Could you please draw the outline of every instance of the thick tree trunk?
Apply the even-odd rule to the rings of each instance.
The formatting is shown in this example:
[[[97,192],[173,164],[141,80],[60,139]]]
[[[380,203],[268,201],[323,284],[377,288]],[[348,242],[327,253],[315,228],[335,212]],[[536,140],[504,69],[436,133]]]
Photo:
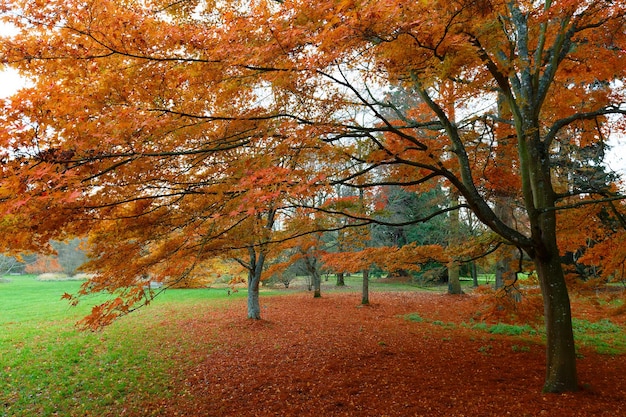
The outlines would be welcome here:
[[[557,253],[550,256],[539,256],[535,258],[535,264],[539,279],[543,297],[545,323],[547,342],[547,353],[546,376],[544,388],[544,392],[559,392],[574,391],[578,390],[576,367],[576,356],[571,317],[570,301],[560,259]]]
[[[457,261],[454,260],[449,263],[448,269],[448,294],[457,295],[462,294],[462,290],[460,282],[460,276],[459,265]]]
[[[496,263],[495,270],[495,288],[496,290],[500,289],[504,287],[506,278],[505,278],[507,273],[510,269],[510,263],[508,257],[508,253],[504,252],[498,259]]]
[[[362,297],[361,304],[364,305],[369,305],[369,269],[364,269],[366,270],[363,270],[362,293]]]
[[[345,286],[344,273],[342,272],[336,274],[336,286]]]
[[[577,391],[576,356],[571,317],[571,307],[557,242],[557,224],[554,192],[551,186],[550,169],[547,156],[533,148],[537,152],[531,153],[529,174],[531,186],[524,190],[528,195],[526,200],[533,204],[527,204],[531,229],[531,233],[534,244],[530,253],[535,265],[542,291],[547,343],[545,392]]]

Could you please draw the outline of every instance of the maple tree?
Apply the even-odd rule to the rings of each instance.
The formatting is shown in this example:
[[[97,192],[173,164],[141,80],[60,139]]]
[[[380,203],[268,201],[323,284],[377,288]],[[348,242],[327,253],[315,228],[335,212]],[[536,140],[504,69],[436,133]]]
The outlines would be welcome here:
[[[615,199],[604,190],[578,186],[565,190],[558,188],[555,161],[567,146],[578,148],[605,141],[610,131],[624,131],[623,119],[608,116],[626,114],[622,85],[626,65],[625,4],[594,1],[432,1],[428,2],[290,1],[253,0],[240,2],[189,1],[2,1],[0,11],[20,32],[1,41],[1,57],[34,83],[6,101],[0,123],[3,230],[6,246],[23,250],[44,248],[51,239],[90,235],[92,254],[87,267],[97,272],[82,291],[110,291],[116,297],[93,313],[93,323],[103,324],[149,298],[143,278],[186,277],[201,262],[227,250],[248,250],[250,271],[262,264],[270,239],[271,213],[289,206],[288,199],[311,195],[317,188],[338,185],[362,190],[388,184],[425,190],[440,186],[456,190],[460,204],[423,214],[415,223],[465,206],[507,244],[520,249],[532,260],[542,289],[547,337],[546,392],[577,390],[576,364],[569,299],[557,241],[557,214],[576,195]],[[343,215],[364,225],[374,222],[373,213],[350,213],[331,205],[317,208],[331,216]],[[494,209],[493,201],[500,196],[517,209],[523,221],[517,222]],[[388,93],[399,85],[419,98],[409,106],[392,101]],[[251,272],[249,284],[253,293],[257,274]]]

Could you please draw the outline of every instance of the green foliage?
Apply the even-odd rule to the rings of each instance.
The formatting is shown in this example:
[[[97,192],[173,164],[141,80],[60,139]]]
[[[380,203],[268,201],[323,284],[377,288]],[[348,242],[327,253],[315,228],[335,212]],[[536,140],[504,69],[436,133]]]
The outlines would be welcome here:
[[[445,216],[438,216],[427,222],[418,222],[417,220],[428,214],[438,211],[445,198],[443,191],[438,187],[423,193],[411,192],[397,186],[386,186],[381,196],[385,203],[385,208],[376,216],[381,220],[393,223],[417,222],[412,225],[397,226],[377,225],[372,226],[372,239],[374,244],[384,246],[389,245],[402,246],[414,242],[420,245],[443,244],[446,240],[446,221]]]
[[[482,346],[477,350],[480,352],[486,354],[493,349],[493,346],[491,345],[485,345],[487,346]]]
[[[537,335],[538,331],[529,325],[514,325],[502,323],[498,323],[493,325],[490,325],[484,322],[479,322],[479,323],[467,325],[468,324],[464,324],[465,326],[475,330],[484,331],[493,334],[511,336],[517,336],[526,334],[529,335]]]

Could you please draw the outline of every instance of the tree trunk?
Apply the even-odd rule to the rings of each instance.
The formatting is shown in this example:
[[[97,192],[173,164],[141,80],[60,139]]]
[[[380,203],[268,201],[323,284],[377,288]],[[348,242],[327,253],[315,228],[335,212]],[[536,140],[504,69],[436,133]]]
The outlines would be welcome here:
[[[457,295],[462,294],[460,279],[459,263],[456,259],[452,259],[448,265],[448,294]],[[450,212],[448,242],[449,246],[453,246],[458,244],[460,223],[459,216],[459,209]],[[457,192],[451,192],[450,195],[451,204],[456,205],[459,198]]]
[[[259,287],[265,256],[261,250],[257,254],[257,250],[252,246],[248,248],[249,257],[248,272],[248,293],[247,298],[248,318],[257,320],[261,319],[261,313],[259,297]]]
[[[528,170],[522,174],[526,206],[529,216],[533,245],[530,254],[534,262],[542,293],[547,342],[545,392],[559,392],[574,391],[578,390],[576,371],[576,356],[571,317],[571,307],[557,243],[557,221],[555,207],[556,195],[552,187],[551,172],[547,150],[538,144],[536,129],[531,133],[536,136],[527,142],[522,140],[522,149],[529,143],[535,145],[528,148],[528,154],[520,153],[520,161]],[[537,127],[535,124],[528,127]]]
[[[257,320],[261,319],[261,314],[259,296],[259,288],[260,276],[255,276],[257,275],[249,272],[248,285],[247,305],[248,311],[247,318]]]
[[[362,293],[362,297],[361,304],[364,305],[369,305],[369,269],[364,269],[366,270],[363,270]]]
[[[498,258],[496,263],[495,270],[495,289],[498,290],[504,287],[505,279],[506,274],[509,269],[510,271],[510,263],[506,252]]]
[[[547,259],[536,258],[535,262],[543,296],[547,344],[547,359],[546,378],[544,388],[544,392],[555,392],[574,391],[578,389],[576,371],[576,357],[571,318],[570,300],[559,256],[553,256]]]
[[[321,277],[317,271],[314,273],[312,277],[314,288],[314,298],[320,298],[321,296]]]
[[[448,294],[458,295],[463,293],[462,292],[460,281],[459,265],[457,261],[453,259],[450,263],[448,267]]]
[[[321,276],[317,264],[317,259],[306,254],[304,254],[304,262],[309,276],[311,281],[314,292],[314,298],[317,298],[321,297]]]
[[[500,255],[497,261],[495,275],[495,288],[499,290],[503,288],[507,290],[507,294],[515,301],[521,301],[520,294],[516,284],[517,272],[514,266],[516,258],[515,248],[506,246],[498,252]],[[495,198],[494,212],[499,216],[503,223],[510,227],[514,227],[513,205],[511,199],[504,196],[499,196]],[[507,285],[512,287],[505,288]]]
[[[471,262],[470,266],[471,270],[471,274],[474,288],[479,286],[477,270],[477,267],[475,262]]]
[[[336,286],[345,286],[344,273],[342,272],[336,274]]]

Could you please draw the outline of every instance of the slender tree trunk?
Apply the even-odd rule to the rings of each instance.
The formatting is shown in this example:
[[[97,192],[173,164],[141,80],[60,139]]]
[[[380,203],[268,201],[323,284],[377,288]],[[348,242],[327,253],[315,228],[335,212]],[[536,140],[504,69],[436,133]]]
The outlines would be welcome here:
[[[477,267],[475,262],[471,262],[470,266],[471,270],[471,273],[474,287],[478,287],[479,286],[477,270]]]
[[[514,248],[506,246],[499,251],[499,257],[496,263],[495,280],[495,289],[505,288],[506,285],[513,286],[508,288],[507,293],[516,301],[521,301],[520,293],[515,283],[517,271],[514,265],[516,258],[516,254]],[[495,199],[494,211],[506,225],[513,228],[514,224],[513,214],[510,199],[500,196]]]
[[[318,298],[321,297],[321,276],[318,269],[317,264],[317,259],[310,256],[304,253],[304,262],[309,276],[311,281],[314,292],[314,298]]]
[[[248,318],[257,320],[261,319],[261,311],[259,299],[259,286],[261,279],[266,254],[266,250],[263,244],[256,246],[252,245],[248,247],[249,260],[247,264],[248,272],[248,294],[247,298]],[[272,230],[275,218],[276,210],[273,208],[267,211],[266,218],[264,222],[263,229],[269,234]],[[260,213],[257,217],[258,222],[263,222],[263,216]],[[269,239],[268,235],[265,235],[261,243],[267,242]],[[242,265],[246,264],[240,262]]]
[[[369,305],[369,269],[365,269],[364,271],[363,269],[362,291],[362,297],[361,304],[364,305]]]
[[[249,273],[248,284],[247,306],[248,310],[247,318],[257,320],[261,319],[261,314],[259,296],[259,288],[260,276],[256,276],[252,273]]]
[[[336,274],[336,286],[345,286],[344,273],[342,272]]]
[[[320,274],[316,271],[315,270],[312,277],[314,289],[314,298],[320,298],[321,296],[321,278]]]
[[[257,320],[261,319],[261,313],[259,297],[259,287],[265,256],[263,252],[257,252],[253,246],[248,248],[249,257],[248,276],[248,291],[247,298],[248,318]]]
[[[460,278],[459,264],[457,260],[453,258],[448,265],[448,294],[458,295],[462,293]],[[458,242],[459,228],[460,224],[459,215],[459,210],[453,210],[450,214],[448,242],[450,246],[456,245]],[[458,201],[458,195],[454,192],[450,193],[451,204],[455,205]]]

